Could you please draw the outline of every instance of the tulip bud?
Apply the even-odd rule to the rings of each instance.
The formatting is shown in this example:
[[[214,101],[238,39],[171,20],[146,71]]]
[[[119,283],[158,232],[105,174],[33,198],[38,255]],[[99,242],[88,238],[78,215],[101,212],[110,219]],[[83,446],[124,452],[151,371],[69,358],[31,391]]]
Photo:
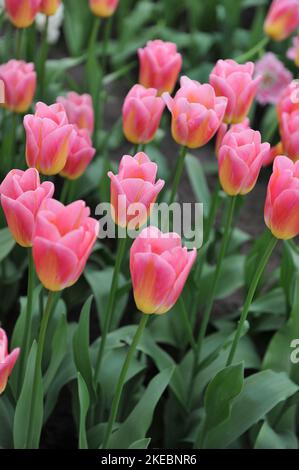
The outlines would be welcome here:
[[[276,238],[281,239],[291,239],[299,234],[299,162],[294,163],[288,158],[284,156],[277,156],[274,161],[272,175],[269,181],[264,214],[266,224]]]
[[[34,115],[26,115],[24,119],[24,125],[26,133],[26,159],[28,167],[35,167],[41,173],[45,175],[54,175],[60,172],[65,167],[66,161],[70,151],[74,134],[74,129],[73,125],[68,124],[68,120],[64,108],[61,104],[56,104],[49,106],[39,101],[36,106],[36,111]]]
[[[116,224],[122,227],[126,227],[133,218],[137,226],[133,227],[135,229],[143,225],[147,219],[151,208],[151,204],[155,203],[157,197],[164,185],[163,179],[155,182],[157,173],[157,165],[149,159],[145,153],[139,152],[134,157],[127,155],[123,156],[120,163],[118,176],[109,171],[108,175],[111,180],[111,193],[112,217]],[[137,218],[135,209],[139,211]],[[138,204],[138,208],[135,205]]]
[[[182,247],[180,235],[173,233],[162,233],[158,228],[150,226],[144,229],[132,245],[130,253],[130,267],[135,301],[137,306],[140,311],[146,314],[164,314],[172,308],[180,296],[192,267],[196,258],[196,248],[188,253],[187,249]]]
[[[298,0],[273,0],[266,18],[264,25],[264,30],[267,35],[276,41],[281,41],[285,39],[290,36],[295,29],[299,26],[299,4]]]
[[[61,3],[61,0],[41,0],[41,3],[40,12],[48,16],[50,16],[55,15],[55,14],[59,7]]]
[[[0,396],[5,390],[7,385],[8,379],[12,372],[12,371],[20,353],[20,349],[18,348],[14,349],[9,355],[8,352],[8,343],[7,336],[4,330],[0,327]]]
[[[236,124],[242,122],[248,114],[262,77],[253,78],[254,69],[254,65],[251,61],[241,65],[232,60],[228,59],[229,60],[218,60],[210,75],[210,83],[215,90],[217,96],[225,96],[228,100],[224,121],[229,124]]]
[[[147,88],[154,88],[158,90],[158,94],[160,95],[164,92],[172,93],[182,67],[182,56],[177,52],[177,48],[175,44],[170,42],[165,42],[160,40],[148,41],[145,48],[138,49],[138,53],[140,64],[139,83]]]
[[[58,97],[57,102],[62,104],[64,107],[70,124],[75,124],[80,129],[87,129],[91,135],[94,129],[94,115],[92,99],[90,95],[86,94],[80,95],[75,92],[70,92],[64,97]]]
[[[30,26],[34,21],[35,17],[38,12],[41,5],[41,0],[5,0],[5,8],[11,22],[18,28],[26,28]]]
[[[261,136],[259,132],[251,129],[241,130],[237,131],[229,131],[223,139],[219,152],[218,160],[219,172],[219,178],[223,189],[228,195],[233,196],[240,194],[244,195],[251,191],[255,185],[261,168],[265,158],[267,158],[271,146],[267,143],[261,143]]]
[[[123,118],[123,130],[127,140],[135,144],[143,143],[142,144],[148,143],[153,140],[159,127],[164,107],[164,101],[159,97],[157,97],[157,90],[151,88],[147,89],[140,85],[134,85],[125,99],[122,112]]]
[[[51,291],[59,291],[72,285],[77,282],[85,267],[88,258],[95,243],[98,231],[98,222],[94,219],[90,217],[90,210],[85,205],[84,201],[77,201],[67,206],[53,199],[48,199],[44,204],[37,216],[35,231],[33,242],[33,257],[37,274],[42,284]]]
[[[24,247],[31,247],[37,214],[45,199],[52,198],[54,191],[54,185],[50,182],[43,182],[41,185],[38,171],[32,168],[25,171],[15,169],[10,171],[0,186],[0,192],[1,202],[7,221],[8,226],[14,238],[18,244]]]
[[[5,64],[0,65],[0,80],[2,80],[4,84],[5,96],[5,101],[2,106],[11,111],[18,113],[22,113],[27,112],[32,103],[36,88],[36,73],[34,70],[34,64],[12,59]]]
[[[89,0],[89,5],[91,10],[94,15],[105,18],[113,15],[118,5],[119,1],[120,0]]]
[[[86,129],[79,129],[74,127],[75,132],[75,136],[68,156],[66,164],[62,171],[60,172],[61,176],[65,177],[71,180],[75,180],[82,176],[88,166],[93,158],[96,152],[95,148],[92,147],[92,143],[90,138],[89,133]]]
[[[198,148],[203,146],[211,140],[219,128],[224,116],[227,103],[227,99],[223,97],[216,97],[213,87],[208,84],[201,84],[185,76],[181,78],[181,87],[173,99],[168,93],[164,93],[162,97],[171,113],[172,113],[172,135],[175,141],[180,144],[192,148]]]

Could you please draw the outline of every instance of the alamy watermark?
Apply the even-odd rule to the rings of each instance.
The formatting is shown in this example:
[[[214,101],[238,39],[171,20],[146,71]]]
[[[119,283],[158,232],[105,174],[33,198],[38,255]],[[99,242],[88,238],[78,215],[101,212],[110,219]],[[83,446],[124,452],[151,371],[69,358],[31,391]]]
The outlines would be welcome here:
[[[5,102],[5,86],[4,81],[0,79],[0,104],[4,104]]]

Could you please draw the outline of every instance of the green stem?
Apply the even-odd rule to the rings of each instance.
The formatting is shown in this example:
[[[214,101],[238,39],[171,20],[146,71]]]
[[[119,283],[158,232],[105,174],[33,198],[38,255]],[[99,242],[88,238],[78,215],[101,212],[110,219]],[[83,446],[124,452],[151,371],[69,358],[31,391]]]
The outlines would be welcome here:
[[[28,354],[30,343],[31,333],[32,311],[33,302],[34,280],[34,264],[32,254],[32,250],[30,247],[28,250],[28,277],[27,292],[26,315],[25,320],[24,331],[22,341],[20,361],[19,365],[17,383],[17,390],[19,395],[21,389],[21,385],[24,375],[24,366],[26,362]]]
[[[104,77],[106,73],[107,61],[107,54],[109,41],[110,39],[112,26],[113,16],[110,16],[106,21],[106,23],[104,29],[104,34],[102,52],[102,76]]]
[[[49,16],[46,16],[46,21],[44,30],[42,36],[42,41],[40,53],[39,72],[39,76],[40,96],[42,100],[44,98],[45,88],[45,73],[47,57],[49,48],[48,45],[48,34],[49,20]]]
[[[99,124],[99,105],[101,89],[101,84],[100,84],[94,80],[95,72],[95,65],[97,65],[97,60],[96,47],[99,30],[101,22],[101,18],[95,17],[89,41],[88,47],[86,68],[86,72],[87,82],[90,94],[92,95],[94,111],[95,111],[95,129],[93,137],[94,148],[97,148],[98,122]],[[102,76],[101,79],[102,82]]]
[[[226,366],[228,366],[232,364],[234,357],[242,332],[244,324],[247,318],[250,307],[260,279],[263,273],[271,255],[276,245],[278,240],[269,231],[269,238],[263,255],[257,267],[249,288],[245,303],[242,312],[235,335],[231,348],[227,361]]]
[[[22,46],[24,33],[24,29],[22,28],[17,28],[16,31],[16,49],[15,56],[16,54],[16,59],[19,60],[22,58]]]
[[[10,130],[8,146],[7,153],[7,172],[14,168],[15,162],[15,157],[16,139],[16,135],[18,120],[18,118],[17,114],[13,112],[11,115],[11,130]]]
[[[196,342],[194,338],[192,329],[187,312],[183,298],[180,295],[179,300],[179,304],[182,321],[183,325],[185,328],[188,335],[189,342],[191,346],[194,353],[195,354],[197,349],[196,344]]]
[[[173,203],[176,197],[179,185],[181,178],[183,172],[185,159],[187,151],[187,147],[183,146],[181,146],[179,157],[178,156],[177,163],[175,172],[174,181],[173,179],[172,189],[169,201],[169,205]]]
[[[43,373],[42,372],[42,361],[45,341],[46,333],[50,317],[55,307],[58,296],[56,292],[49,292],[48,297],[47,303],[42,318],[39,335],[38,342],[36,359],[32,391],[33,398],[37,388],[39,374]],[[34,433],[32,417],[33,419],[33,414],[34,400],[31,400],[31,407],[29,411],[29,418],[30,416],[27,438],[27,442],[25,448],[29,448],[32,441],[33,431]]]
[[[135,143],[137,144],[134,144],[132,152],[133,156],[137,154],[140,150],[141,144]]]
[[[262,49],[264,49],[270,40],[268,37],[263,37],[261,41],[260,41],[253,47],[250,50],[243,54],[235,58],[234,60],[241,63],[245,62],[257,55]]]
[[[116,299],[116,294],[118,286],[118,280],[122,262],[125,253],[126,243],[126,237],[119,239],[114,270],[112,280],[108,302],[108,303],[104,318],[104,322],[102,334],[96,362],[94,378],[96,385],[98,382],[102,361],[106,343],[107,335],[111,326],[111,323],[113,315]]]
[[[60,202],[63,202],[61,203],[66,204],[67,203],[70,191],[71,182],[70,180],[66,178],[64,182],[60,197]]]
[[[149,316],[142,313],[142,317],[133,339],[129,349],[121,371],[115,391],[110,414],[105,435],[103,443],[103,449],[107,448],[111,434],[118,412],[119,405],[126,378],[129,368],[132,359],[144,330]]]

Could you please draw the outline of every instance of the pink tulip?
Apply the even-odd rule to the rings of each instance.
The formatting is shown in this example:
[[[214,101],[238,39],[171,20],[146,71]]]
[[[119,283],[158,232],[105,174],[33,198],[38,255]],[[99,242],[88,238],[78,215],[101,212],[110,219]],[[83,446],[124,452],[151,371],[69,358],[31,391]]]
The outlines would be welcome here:
[[[127,140],[135,144],[143,143],[144,144],[153,140],[159,127],[164,107],[164,101],[159,97],[157,97],[157,90],[151,88],[147,89],[140,85],[134,85],[126,97],[124,103],[122,112],[123,118],[123,130]]]
[[[290,36],[295,29],[299,26],[299,4],[298,0],[273,0],[267,15],[264,25],[264,30],[267,35],[276,41],[281,41],[285,39]]]
[[[22,246],[27,247],[32,246],[33,235],[35,226],[36,218],[39,210],[45,200],[52,197],[54,192],[54,185],[50,182],[45,182],[41,184],[37,169],[32,168],[25,171],[16,169],[9,172],[0,186],[1,203],[7,220],[8,226],[16,242]]]
[[[288,158],[284,156],[277,156],[274,161],[273,172],[269,182],[268,187],[264,213],[266,226],[272,231],[273,235],[279,239],[291,239],[299,234],[299,162],[294,163]]]
[[[57,102],[62,104],[64,107],[70,124],[75,124],[78,128],[83,129],[87,129],[92,135],[94,128],[94,115],[92,99],[89,94],[84,94],[80,95],[75,92],[70,92],[64,97],[61,96],[57,98]]]
[[[138,49],[138,53],[140,64],[139,83],[147,88],[154,88],[158,90],[158,94],[160,95],[164,92],[172,93],[182,67],[182,56],[177,51],[176,44],[169,42],[165,42],[161,40],[148,41],[145,48]]]
[[[270,151],[266,157],[263,162],[263,166],[265,167],[273,163],[274,159],[278,156],[283,154],[283,147],[282,142],[278,142],[275,146],[271,147]]]
[[[134,293],[135,302],[139,310],[146,314],[164,314],[172,308],[178,299],[183,289],[191,269],[196,259],[196,248],[188,253],[187,249],[182,247],[180,235],[173,233],[162,233],[158,228],[150,226],[144,229],[132,245],[130,253],[130,268]]]
[[[229,132],[237,132],[241,130],[248,129],[250,128],[250,122],[249,118],[245,118],[243,122],[239,124],[235,124],[229,127],[227,124],[223,123],[221,124],[217,133],[215,148],[216,155],[218,155],[224,136]]]
[[[295,111],[289,114],[287,113],[282,113],[282,119],[281,123],[280,130],[282,141],[283,148],[288,157],[295,161],[299,159],[299,111]]]
[[[219,128],[224,116],[227,103],[227,99],[223,97],[216,97],[213,87],[208,84],[201,84],[184,76],[180,82],[181,86],[173,99],[168,93],[164,93],[162,97],[171,113],[172,113],[172,135],[175,141],[180,144],[192,148],[198,148],[204,146],[215,134]]]
[[[244,195],[251,191],[255,185],[265,158],[267,157],[271,146],[267,143],[261,143],[261,136],[259,132],[251,129],[245,129],[235,132],[231,131],[227,133],[223,139],[219,152],[218,160],[219,170],[219,177],[222,187],[227,194],[234,196],[239,194]]]
[[[18,113],[23,113],[28,110],[32,103],[36,88],[36,74],[34,70],[34,64],[12,59],[5,64],[0,65],[0,80],[2,80],[4,84],[5,96],[5,101],[2,105],[11,111]]]
[[[8,352],[8,343],[7,336],[4,330],[0,327],[0,396],[5,390],[7,385],[8,379],[12,372],[12,371],[20,353],[20,349],[18,348],[14,349],[9,355]]]
[[[299,86],[298,82],[294,81],[289,85],[287,86],[281,95],[278,102],[277,107],[277,114],[280,124],[282,120],[282,115],[285,113],[291,114],[295,111],[299,111]]]
[[[84,269],[88,258],[96,241],[98,230],[98,222],[94,219],[89,217],[90,211],[83,201],[77,201],[67,206],[53,199],[48,199],[44,204],[42,209],[38,214],[37,218],[33,243],[33,257],[37,274],[42,284],[51,291],[59,291],[76,283]]]
[[[157,165],[149,159],[145,153],[139,152],[134,157],[127,155],[123,156],[120,163],[118,176],[109,171],[108,175],[111,180],[111,192],[112,216],[116,224],[122,227],[127,226],[130,221],[134,219],[138,228],[146,222],[149,213],[151,209],[151,204],[155,203],[157,197],[164,185],[163,179],[155,182],[157,173]],[[134,204],[138,204],[139,213],[137,215],[137,221],[134,208]]]
[[[93,158],[96,152],[95,148],[93,148],[89,133],[86,129],[79,129],[74,126],[74,129],[76,133],[67,160],[66,165],[60,173],[60,175],[72,180],[78,179],[85,171],[87,167]]]
[[[287,57],[292,60],[293,60],[296,66],[299,67],[299,35],[298,35],[294,38],[293,39],[293,47],[289,48],[287,52]]]
[[[257,90],[256,99],[261,105],[272,104],[277,104],[281,95],[292,80],[293,75],[275,55],[274,53],[268,52],[256,63],[255,72],[255,76],[261,76],[262,78]]]
[[[58,173],[65,167],[66,161],[70,151],[74,134],[74,129],[73,125],[68,124],[68,119],[62,104],[56,104],[49,106],[39,101],[36,106],[36,110],[34,115],[26,115],[24,119],[24,125],[26,133],[26,160],[29,167],[35,167],[41,173],[45,175],[54,175]]]
[[[61,0],[41,0],[41,5],[40,9],[41,13],[46,14],[44,15],[50,16],[55,15],[61,3]]]
[[[253,78],[254,68],[254,64],[251,62],[241,65],[230,59],[226,60],[218,60],[216,65],[210,75],[210,83],[214,88],[217,96],[225,96],[228,100],[224,121],[229,124],[234,124],[242,122],[248,114],[262,77]]]
[[[34,21],[35,17],[39,10],[42,0],[5,0],[5,8],[11,22],[18,28],[26,28],[30,26]]]
[[[105,18],[110,16],[113,15],[118,5],[119,1],[120,0],[89,0],[89,5],[91,10],[94,15]]]

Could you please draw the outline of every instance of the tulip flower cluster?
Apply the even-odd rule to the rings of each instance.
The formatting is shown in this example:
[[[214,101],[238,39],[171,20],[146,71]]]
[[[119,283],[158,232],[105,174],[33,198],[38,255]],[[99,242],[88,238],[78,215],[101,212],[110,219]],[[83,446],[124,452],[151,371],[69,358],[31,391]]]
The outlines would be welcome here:
[[[32,25],[38,12],[40,12],[48,16],[54,15],[61,3],[61,0],[5,0],[5,8],[8,15],[11,21],[15,27],[20,28],[27,28]]]

